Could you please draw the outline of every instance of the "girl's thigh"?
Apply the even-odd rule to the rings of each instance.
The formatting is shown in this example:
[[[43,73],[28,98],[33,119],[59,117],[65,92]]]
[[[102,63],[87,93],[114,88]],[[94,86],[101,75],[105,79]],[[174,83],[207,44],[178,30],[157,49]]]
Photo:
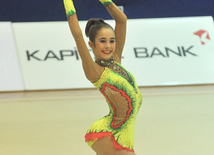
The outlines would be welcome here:
[[[113,141],[112,141],[110,136],[106,136],[108,137],[105,137],[96,141],[92,146],[92,148],[97,154],[98,155],[137,155],[133,152],[132,152],[125,150],[116,150],[114,146]]]

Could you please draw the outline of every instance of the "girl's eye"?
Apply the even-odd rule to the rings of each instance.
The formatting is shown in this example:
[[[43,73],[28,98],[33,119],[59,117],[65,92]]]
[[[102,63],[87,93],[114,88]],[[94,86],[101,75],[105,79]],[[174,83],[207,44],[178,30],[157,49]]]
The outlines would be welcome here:
[[[114,40],[110,40],[110,43],[114,43],[116,41]]]
[[[107,42],[104,40],[100,40],[100,42],[105,43],[103,42]]]

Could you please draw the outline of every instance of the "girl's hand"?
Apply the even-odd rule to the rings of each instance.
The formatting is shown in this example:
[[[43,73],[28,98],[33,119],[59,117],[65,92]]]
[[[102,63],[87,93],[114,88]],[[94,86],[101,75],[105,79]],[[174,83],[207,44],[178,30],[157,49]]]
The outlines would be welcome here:
[[[111,2],[112,4],[112,0],[99,0],[105,7],[109,5]]]
[[[77,13],[76,12],[75,8],[73,4],[73,1],[71,0],[63,0],[66,13],[67,18],[68,18],[72,15]]]

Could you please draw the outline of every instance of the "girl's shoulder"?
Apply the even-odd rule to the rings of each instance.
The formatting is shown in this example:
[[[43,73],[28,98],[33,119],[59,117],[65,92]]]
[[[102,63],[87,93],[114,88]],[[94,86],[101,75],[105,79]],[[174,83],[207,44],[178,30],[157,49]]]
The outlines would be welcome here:
[[[93,83],[99,80],[101,76],[105,69],[105,67],[100,66],[96,63],[94,63],[94,67],[90,69],[87,71],[85,71],[85,74],[88,80]]]

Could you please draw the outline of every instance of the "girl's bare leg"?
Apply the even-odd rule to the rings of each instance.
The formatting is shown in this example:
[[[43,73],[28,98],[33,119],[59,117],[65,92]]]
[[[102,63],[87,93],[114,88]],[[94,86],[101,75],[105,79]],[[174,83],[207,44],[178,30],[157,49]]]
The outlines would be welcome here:
[[[108,137],[105,137],[96,141],[92,146],[92,148],[97,154],[98,155],[137,155],[133,152],[132,152],[125,150],[116,150],[114,146],[113,141],[112,141],[110,136],[106,136]]]

